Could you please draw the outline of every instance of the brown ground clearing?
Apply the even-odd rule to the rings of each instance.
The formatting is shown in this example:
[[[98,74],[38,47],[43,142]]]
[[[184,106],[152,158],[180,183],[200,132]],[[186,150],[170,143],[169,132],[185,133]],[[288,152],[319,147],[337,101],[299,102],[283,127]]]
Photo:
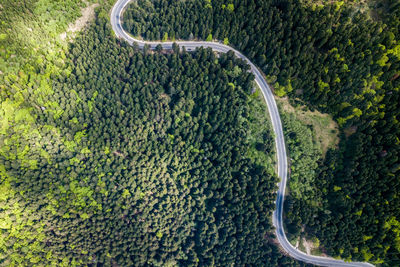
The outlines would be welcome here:
[[[81,9],[81,13],[83,15],[77,19],[73,24],[70,24],[66,32],[62,33],[60,36],[61,39],[64,40],[68,37],[69,40],[73,39],[75,35],[75,33],[80,31],[94,18],[95,14],[94,10],[99,4],[96,3]]]

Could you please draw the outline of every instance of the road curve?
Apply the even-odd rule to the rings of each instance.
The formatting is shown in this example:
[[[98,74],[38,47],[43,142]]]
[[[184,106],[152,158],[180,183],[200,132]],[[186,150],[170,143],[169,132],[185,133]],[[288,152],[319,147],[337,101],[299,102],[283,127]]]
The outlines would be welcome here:
[[[190,41],[177,41],[176,44],[184,48],[188,51],[192,51],[199,47],[211,48],[213,51],[225,53],[232,50],[236,56],[246,61],[251,67],[251,71],[255,76],[255,80],[262,92],[268,108],[275,135],[275,141],[277,154],[278,172],[278,176],[280,177],[279,188],[277,193],[276,208],[273,215],[273,223],[276,229],[276,235],[279,242],[282,247],[289,255],[297,260],[316,265],[325,266],[352,266],[369,267],[373,264],[358,262],[346,262],[326,257],[321,257],[308,255],[298,250],[290,244],[285,234],[282,220],[284,197],[288,173],[288,168],[286,151],[284,137],[279,112],[272,92],[263,76],[256,66],[246,57],[238,51],[224,44],[216,42]],[[157,42],[137,40],[124,31],[121,24],[122,13],[131,0],[118,0],[111,10],[111,22],[113,30],[118,38],[122,38],[131,45],[135,42],[141,49],[147,44],[153,49],[160,44],[163,49],[172,49],[173,42]]]

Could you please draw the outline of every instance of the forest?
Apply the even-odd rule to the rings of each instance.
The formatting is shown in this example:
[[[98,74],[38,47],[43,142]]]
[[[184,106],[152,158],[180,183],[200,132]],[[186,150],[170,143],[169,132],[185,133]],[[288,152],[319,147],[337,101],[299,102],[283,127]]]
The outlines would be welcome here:
[[[1,73],[0,118],[0,266],[80,266],[84,265],[115,266],[307,266],[283,255],[275,242],[271,218],[274,205],[277,179],[273,166],[273,139],[270,127],[264,120],[268,115],[254,116],[266,110],[255,88],[254,78],[246,64],[231,53],[218,55],[207,49],[199,49],[191,54],[176,46],[172,52],[140,50],[114,38],[107,15],[112,1],[102,2],[91,25],[71,43],[56,39],[27,39],[24,53],[18,53],[19,40],[6,35],[2,41],[2,53],[9,53],[11,61],[6,61]],[[9,5],[8,20],[26,12],[40,29],[57,37],[79,15],[78,11],[68,20],[59,20],[52,29],[40,24],[40,14],[29,13],[42,2],[32,1],[23,6]],[[77,1],[69,8],[79,10],[84,4]],[[54,15],[55,20],[67,10],[67,7]],[[25,53],[35,55],[26,60]],[[49,2],[49,8],[58,1]]]
[[[260,0],[195,0],[183,1],[161,0],[139,0],[132,2],[124,14],[124,28],[133,35],[152,40],[216,40],[237,48],[250,58],[264,73],[278,96],[288,96],[293,105],[306,105],[311,109],[330,114],[340,127],[340,141],[337,148],[331,148],[324,157],[312,151],[307,152],[307,157],[318,157],[312,164],[312,170],[301,177],[303,185],[291,181],[285,215],[288,231],[295,236],[305,227],[308,236],[318,238],[326,254],[349,260],[368,261],[386,266],[398,266],[400,262],[400,163],[399,159],[400,145],[399,103],[400,61],[399,26],[400,0],[368,1],[368,9],[360,9],[355,2],[334,1],[324,4],[312,1]],[[298,169],[292,166],[292,173],[299,178]],[[297,139],[301,137],[289,132],[287,137]],[[289,148],[297,143],[289,140]],[[311,206],[310,199],[318,200]],[[297,194],[289,194],[294,189]]]

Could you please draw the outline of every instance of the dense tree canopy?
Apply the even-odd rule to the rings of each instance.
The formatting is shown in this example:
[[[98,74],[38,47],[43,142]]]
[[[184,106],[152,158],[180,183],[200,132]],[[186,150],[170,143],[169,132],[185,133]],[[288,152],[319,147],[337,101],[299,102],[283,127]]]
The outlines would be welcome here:
[[[234,58],[232,53],[217,55],[202,48],[193,53],[140,51],[114,39],[108,21],[108,9],[113,1],[100,1],[104,9],[99,12],[95,24],[68,47],[65,42],[54,41],[79,14],[83,1],[73,0],[60,4],[58,0],[17,2],[6,0],[0,11],[0,265],[15,265],[51,264],[70,266],[95,263],[107,265],[214,265],[295,266],[302,265],[282,256],[274,242],[270,218],[273,211],[277,178],[273,174],[273,145],[270,131],[261,118],[262,109],[253,93],[253,78],[245,64]],[[398,266],[400,257],[399,140],[399,1],[378,1],[372,18],[338,2],[323,6],[296,1],[245,0],[190,0],[186,1],[138,0],[124,14],[124,26],[133,34],[149,39],[218,39],[241,50],[261,68],[279,96],[287,94],[293,103],[330,113],[338,123],[341,131],[339,149],[329,151],[324,158],[314,140],[312,127],[304,127],[291,115],[282,116],[292,164],[291,193],[284,212],[288,229],[293,235],[305,228],[308,235],[318,237],[328,254],[344,258],[380,262],[385,266]]]
[[[232,45],[242,51],[261,68],[279,96],[288,95],[293,100],[298,98],[311,107],[331,114],[339,124],[341,131],[341,139],[338,150],[329,152],[316,173],[307,175],[311,179],[306,182],[308,191],[291,196],[287,205],[289,228],[296,231],[305,225],[309,234],[318,236],[329,254],[355,260],[367,260],[379,263],[383,261],[390,267],[400,264],[400,205],[399,154],[400,150],[399,97],[399,81],[400,53],[398,16],[400,8],[399,1],[379,1],[370,3],[376,5],[374,20],[367,14],[340,2],[324,5],[314,4],[308,5],[300,1],[240,0],[227,1],[223,0],[206,1],[202,0],[179,1],[163,0],[139,0],[133,2],[124,15],[124,27],[134,35],[149,39],[216,39]],[[302,196],[313,199],[309,189],[312,184],[314,197],[322,202],[311,205]]]
[[[191,54],[176,48],[173,53],[154,52],[146,49],[143,53],[114,38],[104,10],[99,13],[95,24],[71,44],[65,57],[65,69],[44,79],[52,93],[44,96],[33,90],[22,90],[23,99],[15,117],[7,117],[9,124],[31,121],[33,132],[19,133],[20,128],[11,126],[4,128],[4,136],[20,134],[25,137],[12,142],[3,139],[0,161],[1,184],[0,227],[2,238],[0,242],[0,265],[16,264],[29,265],[33,263],[64,265],[95,264],[129,266],[230,266],[234,265],[271,266],[297,266],[301,265],[282,255],[273,241],[271,218],[274,205],[277,177],[248,155],[260,152],[271,153],[272,137],[267,127],[253,125],[259,122],[252,117],[253,75],[247,71],[250,67],[230,53],[218,55],[207,49],[200,49]],[[21,100],[21,95],[11,89],[4,92],[5,116],[16,109],[10,102]],[[257,132],[256,137],[248,138],[251,131]]]

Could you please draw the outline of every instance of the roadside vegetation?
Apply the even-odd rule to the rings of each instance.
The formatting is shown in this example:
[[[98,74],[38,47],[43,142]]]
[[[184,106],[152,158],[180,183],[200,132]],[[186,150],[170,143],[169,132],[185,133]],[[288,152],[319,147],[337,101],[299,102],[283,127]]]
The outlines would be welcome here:
[[[313,184],[305,183],[304,188],[313,187],[306,199],[315,199],[317,204],[321,206],[317,209],[306,201],[293,201],[292,217],[296,217],[294,228],[299,229],[304,226],[309,235],[317,237],[329,255],[350,260],[369,261],[395,267],[400,261],[399,215],[400,199],[399,175],[400,127],[398,120],[400,109],[399,105],[400,87],[399,1],[370,1],[365,5],[354,2],[333,1],[311,4],[306,1],[235,0],[231,1],[221,0],[208,1],[200,0],[179,1],[165,0],[139,0],[133,2],[124,15],[124,27],[134,35],[149,39],[186,39],[219,40],[229,44],[243,52],[263,70],[278,96],[287,96],[293,100],[298,98],[312,110],[328,113],[339,126],[339,143],[329,150],[331,142],[328,136],[322,152],[309,151],[304,156],[310,159],[312,176],[318,177]],[[302,168],[293,168],[292,173],[296,178],[296,172],[304,173]],[[322,163],[317,160],[326,152]],[[296,126],[295,130],[302,130],[301,126]],[[304,133],[315,131],[304,129]],[[300,154],[293,148],[293,154]]]
[[[316,184],[320,174],[320,170],[326,153],[328,149],[335,149],[339,141],[337,125],[328,114],[323,114],[317,111],[311,111],[298,100],[293,101],[293,107],[287,98],[276,98],[276,99],[281,116],[288,153],[290,170],[286,194],[284,220],[288,238],[292,244],[304,252],[310,252],[311,249],[305,250],[305,244],[314,244],[314,246],[317,250],[319,245],[315,246],[316,242],[311,242],[311,239],[318,240],[315,236],[308,235],[305,228],[306,223],[309,218],[300,216],[300,205],[309,207],[310,212],[309,216],[323,209],[323,203],[326,201],[319,192],[316,192]]]
[[[285,141],[288,148],[288,153],[290,168],[290,176],[288,189],[290,192],[287,202],[288,204],[292,198],[293,199],[306,201],[308,205],[320,205],[320,199],[315,199],[314,183],[317,178],[319,167],[323,156],[321,146],[321,142],[317,138],[316,134],[313,128],[314,124],[307,124],[295,113],[284,111],[281,114],[281,119],[284,126]],[[283,110],[282,105],[280,110]]]
[[[256,88],[249,98],[249,130],[248,139],[249,145],[248,156],[257,164],[266,168],[271,175],[276,175],[275,165],[276,167],[276,155],[274,139],[274,134],[270,120],[267,107],[262,93],[258,87]]]

